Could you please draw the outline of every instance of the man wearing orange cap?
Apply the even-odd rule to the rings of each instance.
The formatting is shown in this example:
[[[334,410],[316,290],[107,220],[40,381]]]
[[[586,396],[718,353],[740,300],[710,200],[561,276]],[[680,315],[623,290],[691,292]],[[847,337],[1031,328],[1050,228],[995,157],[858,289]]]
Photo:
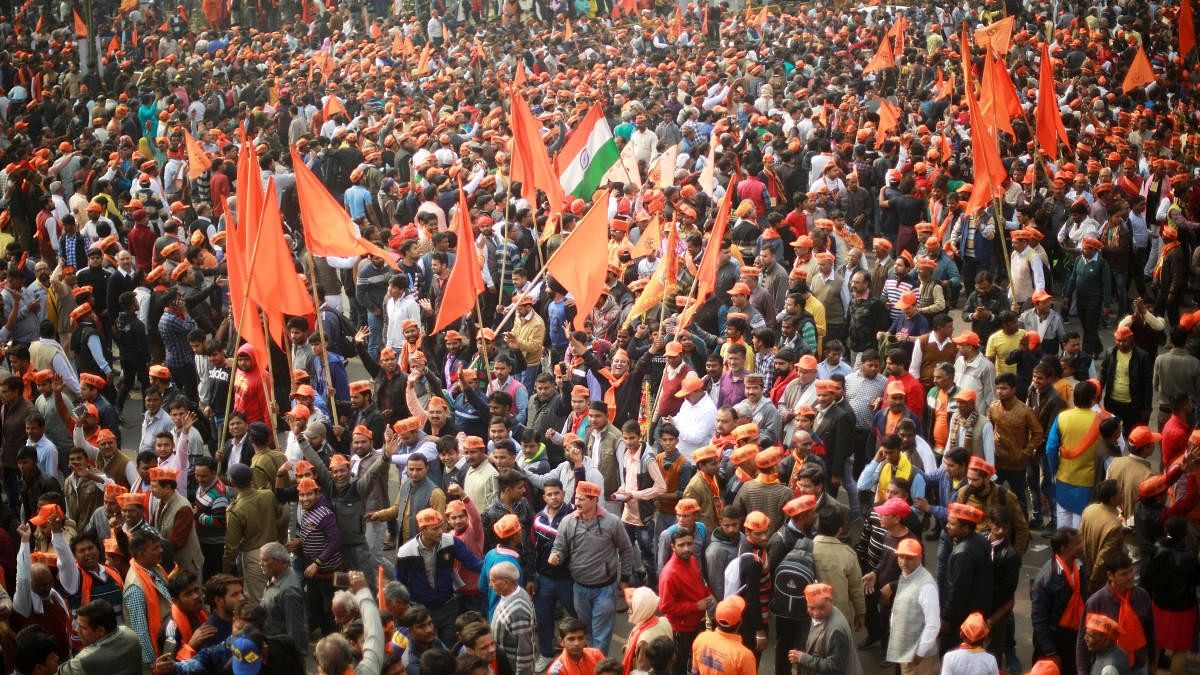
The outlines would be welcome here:
[[[1106,478],[1116,481],[1121,498],[1120,507],[1123,524],[1132,527],[1134,508],[1139,499],[1139,486],[1154,473],[1150,458],[1163,435],[1152,431],[1145,425],[1138,425],[1130,431],[1127,440],[1128,454],[1112,459],[1106,471]]]
[[[576,510],[565,518],[560,525],[553,548],[547,560],[549,565],[556,567],[566,564],[574,581],[574,604],[576,612],[588,626],[589,643],[606,654],[611,642],[617,586],[624,587],[632,576],[636,555],[627,533],[619,518],[601,507],[602,487],[589,481],[581,481],[576,485],[575,496]],[[615,560],[612,554],[615,549],[619,555]],[[581,536],[582,531],[587,531],[590,536]]]
[[[743,645],[739,633],[746,609],[746,604],[740,596],[730,596],[717,603],[714,615],[715,629],[701,632],[694,640],[690,654],[693,670],[700,675],[756,675],[757,669],[756,655],[752,650]]]
[[[990,631],[988,623],[982,612],[973,612],[960,623],[953,626],[943,626],[943,631],[952,635],[952,642],[958,642],[957,647],[944,654],[942,665],[942,673],[1000,673],[995,657],[984,649],[984,643],[988,638]]]
[[[1112,274],[1107,262],[1100,252],[1103,246],[1098,238],[1088,236],[1083,238],[1081,246],[1081,254],[1073,269],[1066,277],[1063,293],[1064,303],[1069,305],[1073,300],[1082,326],[1084,352],[1094,356],[1102,353],[1102,346],[1099,339],[1099,326],[1102,313],[1107,309],[1113,294]]]
[[[754,463],[759,472],[754,479],[744,483],[738,491],[733,503],[743,508],[746,512],[759,511],[770,515],[770,526],[768,530],[768,537],[782,526],[784,517],[783,508],[794,496],[791,488],[781,482],[778,469],[783,453],[779,447],[772,447],[759,451],[754,457]]]
[[[156,501],[153,521],[171,548],[174,562],[179,569],[190,572],[198,576],[203,564],[203,557],[196,532],[194,512],[188,500],[177,491],[178,470],[156,467],[150,470],[151,484],[151,492]]]
[[[949,505],[946,530],[953,545],[943,569],[939,566],[939,596],[941,604],[942,631],[940,641],[940,650],[943,655],[952,649],[957,641],[956,627],[961,625],[972,612],[991,612],[993,590],[993,572],[990,546],[986,537],[975,531],[985,514],[975,506],[956,502]]]
[[[743,524],[744,535],[736,557],[728,562],[723,576],[725,598],[740,597],[744,602],[745,611],[742,618],[740,630],[743,645],[760,655],[767,650],[768,642],[768,631],[772,593],[772,570],[768,569],[767,546],[770,536],[771,518],[762,511],[752,511],[746,515]]]
[[[16,583],[11,606],[16,615],[11,618],[19,626],[38,626],[53,637],[57,645],[56,651],[63,660],[69,658],[71,651],[72,617],[66,600],[55,587],[54,577],[44,553],[31,554],[32,528],[40,528],[63,520],[63,515],[56,505],[47,504],[27,523],[23,523],[16,528],[21,540],[17,556]],[[57,559],[51,553],[49,559]]]
[[[908,538],[899,542],[896,549],[896,558],[900,571],[892,604],[891,617],[891,631],[886,652],[887,661],[899,664],[901,673],[905,675],[926,675],[936,672],[937,649],[937,638],[940,628],[940,607],[935,578],[922,564],[923,548],[918,539]]]
[[[1090,613],[1085,616],[1081,633],[1081,641],[1085,648],[1084,653],[1087,657],[1082,663],[1088,672],[1103,675],[1114,675],[1130,672],[1127,656],[1117,642],[1123,636],[1119,623],[1106,615],[1099,613]]]
[[[1157,626],[1149,593],[1135,583],[1134,563],[1124,550],[1117,549],[1109,552],[1103,561],[1104,579],[1085,603],[1084,631],[1079,631],[1076,641],[1076,653],[1077,667],[1081,669],[1092,663],[1093,673],[1104,672],[1093,667],[1097,650],[1094,632],[1102,632],[1114,641],[1117,654],[1113,656],[1114,660],[1129,668],[1125,672],[1137,673],[1150,672],[1149,663],[1157,655],[1159,647],[1156,641],[1156,631],[1163,627]]]
[[[1155,399],[1152,375],[1154,369],[1152,356],[1134,344],[1133,329],[1121,324],[1114,332],[1115,346],[1105,353],[1101,364],[1100,378],[1103,394],[1103,409],[1121,418],[1125,430],[1132,430],[1137,424],[1148,422],[1149,403]]]
[[[455,562],[476,573],[482,570],[482,561],[459,539],[444,530],[442,515],[437,510],[426,508],[417,514],[418,535],[401,545],[397,551],[395,569],[396,580],[404,584],[410,591],[412,602],[425,606],[431,614],[439,636],[445,642],[454,636],[454,620],[460,606],[455,597]],[[433,552],[432,570],[426,564],[427,554]]]
[[[844,673],[848,675],[862,675],[863,671],[855,645],[853,631],[846,618],[833,603],[833,590],[830,585],[822,583],[811,583],[804,588],[804,595],[812,625],[803,650],[790,650],[787,654],[787,661],[799,666],[799,672],[807,674],[826,673]]]

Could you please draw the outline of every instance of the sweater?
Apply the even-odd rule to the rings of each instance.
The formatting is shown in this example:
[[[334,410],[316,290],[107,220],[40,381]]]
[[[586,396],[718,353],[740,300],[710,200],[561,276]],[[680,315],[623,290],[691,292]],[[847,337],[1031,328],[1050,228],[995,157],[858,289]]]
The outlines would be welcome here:
[[[694,555],[686,563],[676,556],[671,556],[659,572],[659,583],[658,590],[661,611],[671,624],[671,628],[677,633],[689,633],[699,629],[706,613],[697,607],[698,602],[711,594],[702,577],[698,558]]]
[[[455,585],[454,561],[472,571],[481,572],[483,563],[465,544],[450,534],[442,534],[434,549],[434,571],[432,579],[427,573],[420,549],[421,537],[415,537],[402,545],[397,551],[396,578],[408,588],[413,602],[434,609],[442,607],[454,599]]]

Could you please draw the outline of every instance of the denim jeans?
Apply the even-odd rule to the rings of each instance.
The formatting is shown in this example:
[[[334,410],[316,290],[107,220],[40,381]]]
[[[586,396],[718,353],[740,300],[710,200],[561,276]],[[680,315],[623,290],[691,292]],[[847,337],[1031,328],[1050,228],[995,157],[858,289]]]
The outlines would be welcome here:
[[[536,592],[534,601],[538,638],[539,653],[545,657],[555,657],[560,651],[556,637],[555,607],[560,605],[570,615],[575,615],[573,592],[573,584],[570,578],[557,578],[545,575],[538,575]]]
[[[615,594],[618,585],[613,584],[593,589],[576,583],[573,588],[574,605],[577,615],[588,627],[589,636],[588,645],[607,654],[610,648],[614,624],[615,610]]]
[[[381,348],[381,340],[383,328],[383,314],[377,315],[367,310],[367,325],[370,331],[370,334],[367,341],[367,350],[373,359],[378,360]]]
[[[529,393],[534,392],[535,379],[541,373],[541,363],[527,365],[529,366],[519,374],[519,379]]]
[[[844,478],[842,485],[846,490],[849,509],[849,515],[852,520],[858,518],[861,514],[859,496],[856,482],[853,477],[856,475],[854,469],[855,457],[851,455],[846,458]]]

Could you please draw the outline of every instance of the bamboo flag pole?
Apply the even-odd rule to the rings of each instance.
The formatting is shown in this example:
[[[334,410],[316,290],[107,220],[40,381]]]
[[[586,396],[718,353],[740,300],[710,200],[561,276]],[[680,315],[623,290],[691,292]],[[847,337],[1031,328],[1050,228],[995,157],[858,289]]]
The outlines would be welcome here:
[[[311,251],[306,248],[305,252],[311,291],[314,305],[316,309],[316,321],[318,333],[322,346],[322,360],[324,368],[326,383],[328,385],[326,394],[333,425],[338,426],[338,417],[335,396],[328,394],[328,389],[332,389],[333,383],[328,354],[329,346],[327,342],[320,309],[321,305],[318,301],[315,274],[315,264]]]
[[[227,422],[232,408],[233,397],[237,370],[236,357],[232,369],[225,408],[225,413],[223,418],[226,422],[222,427],[218,446],[218,450],[223,451],[228,426]],[[249,303],[249,286],[247,282],[243,289],[241,304],[237,319],[234,323],[234,338],[232,344],[236,347],[240,338],[240,326],[244,320],[247,307]],[[253,268],[257,256],[258,248],[262,233],[261,226],[256,233],[254,245],[249,260],[248,270]],[[269,354],[265,356],[269,359]]]

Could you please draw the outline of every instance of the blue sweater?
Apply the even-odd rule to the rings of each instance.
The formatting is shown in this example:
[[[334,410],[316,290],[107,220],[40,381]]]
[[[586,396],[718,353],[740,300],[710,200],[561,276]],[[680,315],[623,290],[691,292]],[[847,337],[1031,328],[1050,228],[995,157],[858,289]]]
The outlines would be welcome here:
[[[479,590],[487,594],[488,602],[487,619],[490,621],[500,598],[490,586],[489,579],[489,573],[492,567],[501,562],[509,562],[516,566],[520,573],[519,585],[523,586],[525,581],[524,571],[519,557],[514,550],[500,546],[485,552],[478,582]]]
[[[424,561],[418,547],[419,537],[415,537],[402,545],[397,552],[396,579],[408,587],[413,602],[421,604],[431,609],[442,607],[454,598],[455,562],[459,562],[468,570],[478,572],[482,570],[482,562],[466,545],[451,534],[443,534],[435,550],[434,577],[432,585],[426,573]]]

